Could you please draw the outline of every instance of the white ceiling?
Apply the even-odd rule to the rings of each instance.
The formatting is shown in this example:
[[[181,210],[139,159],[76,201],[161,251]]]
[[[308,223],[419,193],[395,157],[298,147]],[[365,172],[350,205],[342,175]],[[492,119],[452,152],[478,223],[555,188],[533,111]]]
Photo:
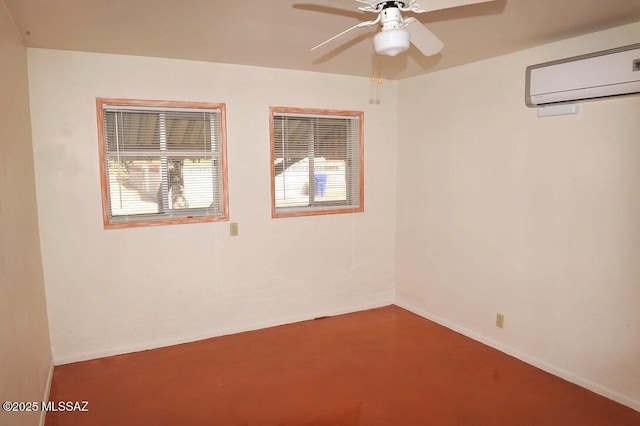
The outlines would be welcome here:
[[[640,0],[500,0],[417,15],[445,44],[444,51],[433,57],[424,57],[414,48],[394,58],[377,56],[373,51],[372,40],[373,28],[360,29],[313,52],[308,49],[358,22],[372,19],[372,15],[357,10],[358,3],[353,0],[20,0],[0,0],[4,2],[29,47],[87,51],[196,60],[365,76],[382,73],[385,78],[400,79],[479,60],[558,40],[640,20]],[[430,0],[420,0],[420,4],[426,7]]]

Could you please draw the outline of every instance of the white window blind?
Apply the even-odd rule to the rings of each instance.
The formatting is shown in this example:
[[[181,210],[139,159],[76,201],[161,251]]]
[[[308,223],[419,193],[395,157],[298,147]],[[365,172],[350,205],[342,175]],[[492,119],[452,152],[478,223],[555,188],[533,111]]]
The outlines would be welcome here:
[[[296,110],[296,112],[273,111],[273,133],[272,138],[273,176],[274,208],[276,216],[291,213],[323,213],[335,212],[339,210],[360,211],[361,205],[361,177],[362,173],[361,154],[361,113],[325,114],[315,111],[307,113]]]
[[[112,224],[174,220],[189,218],[217,218],[226,216],[226,207],[224,195],[224,184],[222,114],[221,108],[167,108],[106,104],[102,106],[103,122],[103,156],[107,198],[108,222]]]

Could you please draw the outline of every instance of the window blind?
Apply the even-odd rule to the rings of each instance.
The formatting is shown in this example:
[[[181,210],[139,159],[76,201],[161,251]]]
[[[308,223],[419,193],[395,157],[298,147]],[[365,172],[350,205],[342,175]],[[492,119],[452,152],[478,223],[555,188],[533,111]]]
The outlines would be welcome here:
[[[104,136],[104,156],[110,220],[114,223],[147,220],[157,220],[202,217],[217,217],[225,214],[222,157],[221,113],[220,109],[152,108],[111,105],[103,105]]]
[[[319,212],[340,209],[355,209],[361,206],[360,194],[361,176],[361,120],[359,112],[353,115],[341,115],[292,112],[274,112],[273,117],[273,144],[275,213],[298,212]]]

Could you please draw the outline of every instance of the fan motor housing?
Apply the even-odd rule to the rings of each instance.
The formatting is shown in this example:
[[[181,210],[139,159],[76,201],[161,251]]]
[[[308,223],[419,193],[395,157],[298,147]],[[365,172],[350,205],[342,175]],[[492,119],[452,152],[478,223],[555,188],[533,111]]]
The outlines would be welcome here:
[[[394,5],[393,7],[388,7],[383,9],[380,13],[380,23],[381,21],[383,31],[393,29],[400,29],[401,27],[402,17],[399,8]]]

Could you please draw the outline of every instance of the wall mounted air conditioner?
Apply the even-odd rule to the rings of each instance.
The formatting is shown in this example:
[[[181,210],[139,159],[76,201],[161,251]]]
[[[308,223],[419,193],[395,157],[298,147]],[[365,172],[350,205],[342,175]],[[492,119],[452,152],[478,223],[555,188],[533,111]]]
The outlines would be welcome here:
[[[604,98],[636,94],[640,93],[640,43],[632,45],[540,64],[529,66],[526,70],[526,83],[525,104],[530,107],[536,107]]]

